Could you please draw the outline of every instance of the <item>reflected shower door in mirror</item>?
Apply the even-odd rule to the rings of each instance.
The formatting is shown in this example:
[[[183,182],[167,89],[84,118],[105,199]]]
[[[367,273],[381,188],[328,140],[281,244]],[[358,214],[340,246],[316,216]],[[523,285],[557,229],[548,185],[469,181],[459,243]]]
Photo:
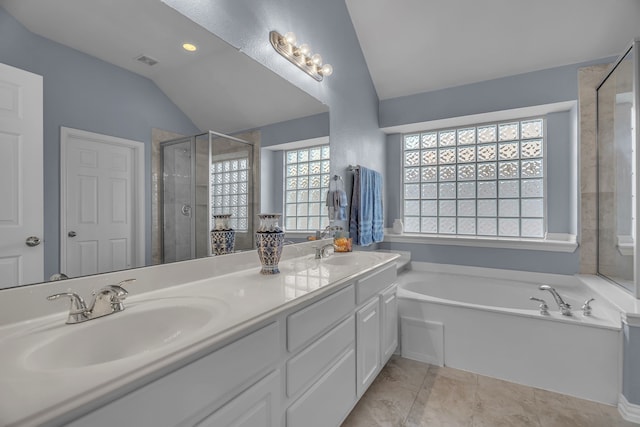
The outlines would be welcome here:
[[[214,227],[214,215],[231,214],[230,225],[235,232],[235,250],[245,250],[253,248],[253,237],[254,199],[261,189],[256,171],[260,159],[254,159],[255,148],[252,142],[210,131],[204,134],[167,141],[161,143],[161,217],[159,235],[161,240],[162,262],[174,262],[212,255],[210,232]]]
[[[142,213],[144,220],[142,255],[130,265],[145,266],[162,262],[158,236],[159,230],[160,142],[188,135],[200,135],[211,129],[254,142],[264,133],[266,146],[287,142],[276,138],[298,132],[295,137],[303,139],[328,135],[328,108],[308,94],[160,1],[98,0],[0,0],[0,62],[42,77],[45,96],[43,133],[37,142],[42,148],[45,161],[31,176],[43,174],[39,181],[43,184],[44,206],[33,209],[23,206],[44,224],[43,231],[31,231],[22,238],[19,250],[26,250],[25,238],[31,236],[40,238],[41,243],[31,249],[41,255],[38,278],[6,273],[0,265],[4,280],[0,281],[0,288],[39,282],[59,273],[75,276],[62,265],[61,243],[73,229],[62,230],[67,215],[60,196],[61,158],[60,128],[67,127],[102,135],[136,141],[144,145],[144,190]],[[326,116],[325,135],[310,134],[317,127],[295,124],[310,117]],[[186,52],[181,47],[186,39],[199,46],[196,52]],[[0,194],[10,194],[9,180],[0,180]],[[113,205],[102,203],[99,212],[109,212]],[[243,135],[256,132],[257,139],[247,139]],[[36,271],[35,267],[27,267],[27,271]],[[41,164],[35,160],[29,165]]]
[[[635,106],[634,82],[637,72],[634,66],[636,53],[632,47],[621,58],[597,89],[597,130],[598,174],[598,273],[617,283],[635,294],[636,288],[634,277],[636,230],[637,217],[636,212],[636,155],[634,122]]]

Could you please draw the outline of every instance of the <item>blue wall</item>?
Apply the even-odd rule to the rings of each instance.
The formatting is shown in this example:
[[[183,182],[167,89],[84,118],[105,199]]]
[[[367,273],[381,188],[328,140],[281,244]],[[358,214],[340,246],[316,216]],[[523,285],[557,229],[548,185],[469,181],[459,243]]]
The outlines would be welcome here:
[[[385,173],[385,137],[378,127],[378,99],[344,0],[242,0],[206,0],[195,2],[187,0],[163,0],[168,4],[308,93],[327,105],[330,110],[329,132],[331,148],[332,172],[345,178],[349,192],[351,179],[347,171],[348,164],[360,164]],[[294,31],[301,42],[306,42],[328,62],[334,66],[334,74],[318,83],[274,51],[268,39],[271,29],[281,32]]]
[[[0,7],[0,62],[41,75],[44,83],[44,240],[45,264],[45,278],[59,271],[60,175],[59,161],[60,155],[60,126],[69,127],[144,142],[146,146],[145,153],[146,234],[147,264],[151,258],[151,175],[150,171],[151,149],[151,128],[157,128],[184,134],[194,134],[200,132],[195,126],[151,80],[31,33]]]
[[[578,100],[578,68],[588,65],[611,62],[612,58],[599,60],[549,69],[446,89],[381,101],[380,106],[380,127],[389,127],[554,103]],[[547,228],[550,233],[577,234],[577,207],[576,200],[578,192],[576,153],[576,122],[577,108],[572,108],[567,111],[546,114],[546,130]],[[385,249],[411,250],[413,260],[421,261],[566,274],[576,274],[579,270],[579,248],[573,253],[546,252],[541,251],[434,245],[393,243],[387,242],[380,246]],[[402,140],[400,134],[389,134],[387,138],[387,156],[388,160],[386,184],[389,189],[386,225],[391,226],[393,219],[401,217],[402,171]]]
[[[441,119],[555,103],[576,100],[578,99],[578,86],[577,77],[578,69],[589,65],[612,62],[616,58],[607,58],[587,62],[542,70],[424,93],[380,101],[380,128],[400,125],[424,122]]]

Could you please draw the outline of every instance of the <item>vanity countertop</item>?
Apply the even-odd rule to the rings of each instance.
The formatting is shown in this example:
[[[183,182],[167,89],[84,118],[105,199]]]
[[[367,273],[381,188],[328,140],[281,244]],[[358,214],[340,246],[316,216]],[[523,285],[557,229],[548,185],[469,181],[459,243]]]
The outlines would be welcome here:
[[[367,252],[353,252],[316,260],[308,254],[281,261],[279,275],[259,275],[259,263],[251,267],[237,263],[244,268],[235,272],[210,277],[152,291],[135,293],[125,301],[126,311],[75,325],[65,325],[67,311],[7,324],[0,327],[0,426],[29,426],[51,421],[71,412],[81,413],[99,406],[198,358],[240,336],[245,331],[260,325],[277,314],[321,297],[344,286],[356,277],[395,261],[400,256],[393,253]],[[160,313],[148,327],[150,331],[160,331],[164,328],[174,328],[157,338],[165,341],[152,350],[137,348],[134,354],[110,355],[108,351],[92,355],[83,348],[83,338],[91,334],[100,335],[100,328],[117,328],[124,325],[119,332],[125,341],[136,331],[126,327],[126,316],[144,316],[144,310]],[[153,267],[137,271],[149,270],[141,275],[147,279],[153,277]],[[60,360],[50,360],[41,354],[60,354]],[[184,263],[176,263],[173,269],[188,268]],[[225,262],[234,261],[234,255],[226,255]],[[247,259],[247,253],[238,255],[238,260]],[[176,316],[181,321],[172,322],[170,316]],[[199,266],[206,265],[207,260],[199,260]],[[136,347],[135,339],[131,339],[131,349]],[[199,328],[192,328],[190,322],[196,322]],[[133,271],[129,276],[140,280]],[[85,357],[98,359],[87,362]],[[145,331],[145,340],[150,339]]]

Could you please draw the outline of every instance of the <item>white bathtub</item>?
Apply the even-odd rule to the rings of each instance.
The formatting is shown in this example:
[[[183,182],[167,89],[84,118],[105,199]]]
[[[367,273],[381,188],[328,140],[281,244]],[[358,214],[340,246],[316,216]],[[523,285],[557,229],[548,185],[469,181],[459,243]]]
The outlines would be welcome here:
[[[619,309],[575,277],[422,263],[412,263],[412,270],[400,275],[398,292],[401,336],[401,353],[405,357],[430,363],[447,366],[608,404],[617,404],[620,387],[621,345],[621,325]],[[573,308],[573,317],[561,316],[551,293],[537,289],[543,283],[552,285]],[[548,302],[550,315],[540,315],[537,302],[528,300],[530,296],[542,298]],[[586,299],[594,298],[592,316],[584,317],[580,308]]]

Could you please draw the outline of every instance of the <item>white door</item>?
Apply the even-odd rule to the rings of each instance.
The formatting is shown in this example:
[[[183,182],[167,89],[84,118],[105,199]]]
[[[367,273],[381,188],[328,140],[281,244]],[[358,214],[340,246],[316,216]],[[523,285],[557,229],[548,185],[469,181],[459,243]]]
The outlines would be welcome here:
[[[61,216],[61,240],[62,244],[61,271],[71,277],[126,269],[142,265],[139,247],[144,242],[140,232],[143,228],[139,222],[141,217],[139,210],[144,206],[139,202],[144,200],[143,183],[138,172],[141,166],[143,143],[67,128],[62,128],[61,136],[62,178],[61,205],[63,209]]]
[[[43,281],[44,259],[43,243],[38,242],[43,236],[43,156],[42,152],[43,130],[43,89],[42,77],[4,64],[0,64],[0,288]],[[36,238],[30,240],[30,246],[26,243],[29,237]]]

